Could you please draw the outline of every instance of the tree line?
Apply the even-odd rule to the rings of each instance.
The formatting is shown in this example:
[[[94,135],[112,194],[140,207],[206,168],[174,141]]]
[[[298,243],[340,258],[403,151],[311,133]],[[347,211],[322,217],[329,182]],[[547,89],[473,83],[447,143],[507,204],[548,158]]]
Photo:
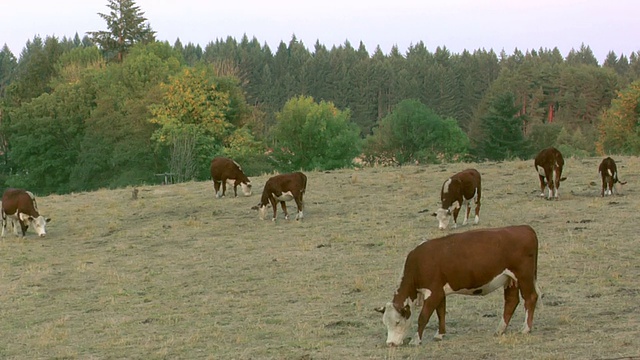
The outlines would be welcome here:
[[[431,51],[420,41],[401,54],[395,46],[385,55],[378,46],[371,54],[361,42],[356,48],[348,42],[329,49],[317,41],[310,50],[293,35],[288,43],[281,42],[275,52],[252,37],[218,39],[206,45],[160,42],[134,0],[109,0],[110,13],[100,14],[109,29],[71,38],[35,37],[27,42],[18,58],[5,45],[0,51],[0,182],[5,186],[25,187],[42,193],[63,193],[159,182],[154,174],[172,172],[179,181],[208,179],[208,163],[213,156],[224,155],[238,160],[250,175],[274,171],[329,169],[351,166],[356,156],[366,163],[400,164],[468,160],[480,161],[530,157],[541,148],[554,145],[567,156],[640,153],[640,51],[626,56],[610,52],[601,66],[587,44],[563,57],[557,48],[497,53],[483,49],[453,53],[443,46]]]

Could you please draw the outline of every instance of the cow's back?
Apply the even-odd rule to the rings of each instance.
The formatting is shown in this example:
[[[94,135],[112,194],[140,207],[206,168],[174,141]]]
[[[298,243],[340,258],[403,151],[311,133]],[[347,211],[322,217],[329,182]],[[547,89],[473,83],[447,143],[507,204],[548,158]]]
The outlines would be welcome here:
[[[210,168],[211,176],[213,180],[223,181],[229,178],[235,179],[241,176],[242,172],[239,165],[234,161],[228,158],[222,157],[215,157],[211,162]],[[241,177],[239,180],[243,180]]]
[[[22,189],[12,188],[7,188],[4,192],[2,198],[2,210],[5,214],[14,215],[19,208],[23,211],[28,211],[30,207],[34,207],[34,200],[33,196],[26,191]]]

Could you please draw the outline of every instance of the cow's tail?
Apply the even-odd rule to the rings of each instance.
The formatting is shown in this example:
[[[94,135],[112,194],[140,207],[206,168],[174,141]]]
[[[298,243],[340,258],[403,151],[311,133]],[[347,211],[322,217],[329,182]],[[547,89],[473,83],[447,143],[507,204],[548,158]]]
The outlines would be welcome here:
[[[543,297],[543,293],[540,288],[538,284],[537,274],[538,268],[538,251],[536,251],[534,259],[534,284],[535,292],[537,293],[538,297],[538,304],[540,304],[536,306],[542,307],[543,303],[541,300]],[[538,242],[537,235],[536,233],[536,242]]]

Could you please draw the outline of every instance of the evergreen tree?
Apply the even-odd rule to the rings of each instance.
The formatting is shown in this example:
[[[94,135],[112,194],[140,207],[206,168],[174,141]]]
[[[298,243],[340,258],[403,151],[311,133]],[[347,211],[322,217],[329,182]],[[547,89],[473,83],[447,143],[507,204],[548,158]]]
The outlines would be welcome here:
[[[88,32],[92,37],[93,41],[99,46],[108,60],[115,60],[121,63],[124,55],[128,52],[131,47],[137,43],[147,43],[155,41],[155,32],[151,28],[139,6],[136,5],[134,0],[109,0],[107,7],[112,10],[109,14],[101,13],[97,14],[107,22],[108,31],[96,31]]]
[[[496,97],[491,103],[488,112],[482,118],[483,139],[480,144],[477,150],[477,155],[490,160],[501,160],[514,158],[526,158],[528,154],[527,144],[522,131],[525,120],[522,115],[518,115],[520,110],[519,106],[515,104],[515,97],[513,93],[505,93]]]

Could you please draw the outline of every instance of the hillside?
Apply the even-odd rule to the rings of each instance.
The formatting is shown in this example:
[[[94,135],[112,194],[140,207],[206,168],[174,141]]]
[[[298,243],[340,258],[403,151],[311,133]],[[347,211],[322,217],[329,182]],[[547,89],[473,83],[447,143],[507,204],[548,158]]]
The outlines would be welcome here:
[[[259,220],[257,212],[249,208],[257,203],[267,176],[253,177],[254,194],[249,197],[215,199],[211,182],[195,182],[173,185],[140,187],[137,201],[131,199],[132,188],[37,198],[42,213],[53,218],[46,238],[37,238],[31,230],[24,240],[10,235],[0,241],[1,359],[63,358],[68,359],[374,359],[386,358],[489,359],[597,359],[640,355],[640,257],[637,216],[640,209],[640,160],[636,157],[616,157],[621,180],[628,181],[618,196],[601,198],[597,168],[601,158],[567,159],[559,201],[541,200],[533,161],[413,166],[308,173],[305,218],[303,222],[285,221],[281,213],[277,222]],[[544,295],[537,310],[531,335],[518,334],[524,317],[521,303],[505,336],[492,336],[503,308],[500,290],[482,298],[451,295],[447,300],[447,335],[441,343],[429,340],[435,330],[433,317],[422,346],[387,349],[381,316],[372,309],[392,299],[407,252],[423,240],[445,234],[429,214],[437,208],[441,183],[450,175],[467,167],[476,167],[483,175],[483,194],[480,224],[472,228],[528,224],[537,231],[540,241],[538,281]],[[467,231],[471,225],[450,231]]]

